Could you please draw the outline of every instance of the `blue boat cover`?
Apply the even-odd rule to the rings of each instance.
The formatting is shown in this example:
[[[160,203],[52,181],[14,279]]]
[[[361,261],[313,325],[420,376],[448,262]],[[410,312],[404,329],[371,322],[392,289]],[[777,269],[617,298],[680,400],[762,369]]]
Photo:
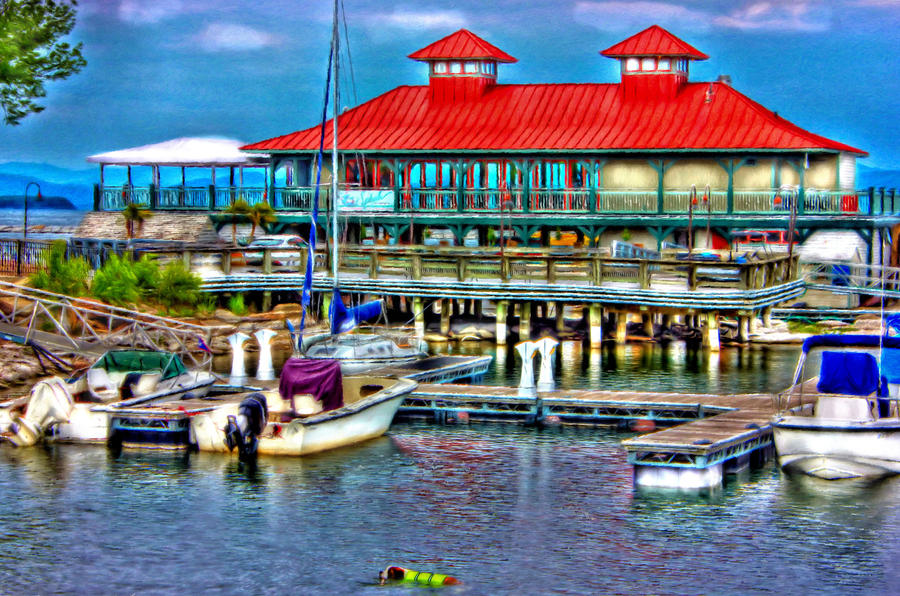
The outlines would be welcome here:
[[[358,326],[360,322],[368,321],[376,318],[382,313],[382,304],[381,300],[371,301],[348,309],[344,304],[340,293],[335,287],[333,294],[330,311],[331,329],[331,334],[340,334],[351,330]]]
[[[880,377],[877,359],[871,354],[863,352],[825,351],[822,354],[822,361],[817,389],[822,393],[843,394],[861,396],[870,395],[878,389]]]
[[[807,354],[811,348],[818,347],[847,347],[851,346],[862,347],[872,347],[876,348],[881,345],[885,348],[900,348],[900,337],[892,336],[888,336],[851,334],[816,335],[806,338],[803,343],[803,352]]]
[[[882,349],[881,366],[882,375],[888,383],[900,383],[900,349],[888,348]]]

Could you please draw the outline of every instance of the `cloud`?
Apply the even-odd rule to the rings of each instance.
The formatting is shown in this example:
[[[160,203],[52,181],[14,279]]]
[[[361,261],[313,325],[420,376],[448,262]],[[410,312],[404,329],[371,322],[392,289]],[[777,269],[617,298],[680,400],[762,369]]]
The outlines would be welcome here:
[[[635,31],[643,29],[655,23],[664,23],[665,25],[704,30],[709,29],[709,15],[701,11],[671,3],[651,1],[599,1],[581,0],[574,5],[574,13],[577,21],[591,25],[605,31]]]
[[[244,25],[224,23],[214,23],[209,25],[196,37],[196,41],[203,50],[210,52],[258,50],[275,44],[279,40],[276,36]]]
[[[714,28],[750,30],[811,32],[826,31],[831,27],[831,11],[823,2],[795,1],[791,2],[773,1],[754,1],[741,3],[737,6],[715,3],[709,8],[693,8],[674,2],[665,2],[649,0],[635,2],[578,0],[573,7],[576,20],[606,31],[632,31],[645,28],[654,23],[676,28],[704,31]],[[861,0],[871,2],[886,2],[890,0]]]
[[[122,0],[118,8],[118,18],[125,22],[135,24],[154,24],[166,19],[173,18],[189,10],[181,0],[155,0],[151,2],[144,0]]]
[[[433,29],[458,29],[466,26],[467,20],[462,12],[454,10],[412,10],[396,9],[391,13],[379,13],[371,16],[378,24],[394,28],[410,30]]]
[[[831,19],[831,11],[821,3],[799,2],[786,3],[765,1],[752,3],[743,8],[737,9],[726,15],[720,15],[713,18],[714,24],[725,27],[746,30],[769,30],[811,32],[826,31],[830,29]]]

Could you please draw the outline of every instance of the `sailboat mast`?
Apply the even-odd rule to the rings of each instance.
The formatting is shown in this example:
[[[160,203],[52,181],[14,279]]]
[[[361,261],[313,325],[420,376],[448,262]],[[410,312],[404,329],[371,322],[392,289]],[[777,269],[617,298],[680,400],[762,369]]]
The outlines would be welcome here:
[[[339,103],[338,63],[340,54],[339,47],[338,6],[339,0],[335,0],[333,12],[333,24],[332,37],[334,50],[334,58],[332,62],[333,96],[333,116],[332,120],[333,126],[332,151],[332,187],[331,191],[332,211],[332,269],[333,287],[338,288],[338,159],[338,125]]]

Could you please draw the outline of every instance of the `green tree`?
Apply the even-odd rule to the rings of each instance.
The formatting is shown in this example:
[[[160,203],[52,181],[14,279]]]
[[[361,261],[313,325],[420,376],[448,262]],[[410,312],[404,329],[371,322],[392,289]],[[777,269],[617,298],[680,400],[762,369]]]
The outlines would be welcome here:
[[[46,96],[45,81],[63,79],[79,71],[87,64],[81,53],[82,44],[71,45],[59,39],[71,32],[75,24],[77,1],[33,0],[0,0],[0,105],[4,112],[4,122],[9,125],[17,125],[27,114],[41,112],[44,108],[35,101]]]
[[[123,306],[134,304],[140,297],[137,277],[134,271],[134,264],[127,256],[122,258],[112,253],[106,263],[99,269],[95,271],[91,285],[91,292],[93,296],[107,303]]]
[[[135,225],[136,223],[139,233],[142,228],[145,221],[152,216],[152,212],[147,209],[145,205],[133,203],[128,203],[121,212],[125,220],[126,232],[126,237],[130,239],[134,238]]]
[[[238,218],[241,216],[247,216],[250,212],[251,208],[248,202],[243,197],[239,197],[230,204],[223,212],[231,216],[232,236],[232,241],[236,246],[236,229]]]
[[[259,202],[251,206],[247,216],[252,225],[250,237],[251,241],[255,235],[257,227],[267,223],[277,222],[277,218],[271,205],[265,202]]]

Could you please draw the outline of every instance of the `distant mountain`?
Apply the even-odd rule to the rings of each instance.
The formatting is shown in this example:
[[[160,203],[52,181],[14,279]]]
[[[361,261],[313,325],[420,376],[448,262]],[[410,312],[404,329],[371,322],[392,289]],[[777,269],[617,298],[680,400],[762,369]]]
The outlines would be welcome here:
[[[64,197],[42,195],[40,199],[35,196],[29,196],[28,201],[28,205],[29,209],[49,209],[76,210],[77,208],[70,200]],[[0,209],[22,209],[24,206],[24,197],[20,195],[16,196],[0,196]]]
[[[862,189],[870,187],[880,188],[880,187],[900,189],[900,170],[890,170],[875,168],[858,163],[857,170],[857,188]]]
[[[0,174],[24,177],[43,183],[87,185],[91,185],[99,180],[98,167],[75,170],[63,168],[49,164],[17,162],[0,163]]]

